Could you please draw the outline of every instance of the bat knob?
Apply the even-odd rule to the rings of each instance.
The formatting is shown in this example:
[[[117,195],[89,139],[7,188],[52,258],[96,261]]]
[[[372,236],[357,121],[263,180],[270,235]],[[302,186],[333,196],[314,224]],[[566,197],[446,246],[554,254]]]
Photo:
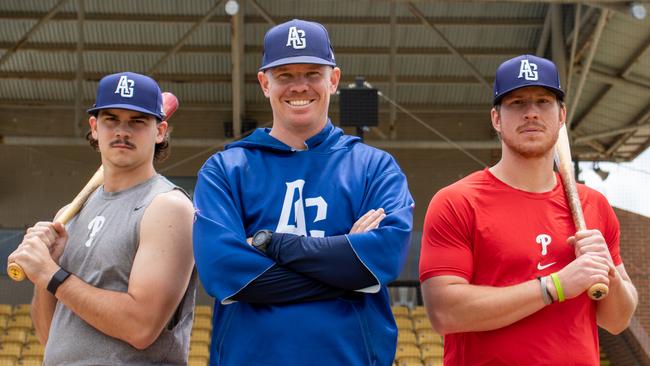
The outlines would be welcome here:
[[[21,281],[25,279],[25,274],[22,268],[16,263],[9,263],[8,267],[7,268],[7,272],[10,278],[15,281]]]
[[[588,291],[589,297],[593,300],[597,300],[595,301],[601,300],[606,297],[608,293],[608,289],[607,285],[600,283],[599,283],[590,287]]]

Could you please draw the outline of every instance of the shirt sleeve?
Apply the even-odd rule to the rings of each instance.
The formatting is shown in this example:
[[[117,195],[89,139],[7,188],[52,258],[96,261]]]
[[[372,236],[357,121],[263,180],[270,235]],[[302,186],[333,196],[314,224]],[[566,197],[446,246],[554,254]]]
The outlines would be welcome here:
[[[473,272],[472,222],[473,218],[472,212],[468,199],[459,192],[455,190],[451,186],[440,191],[431,199],[424,221],[419,268],[420,272],[420,281],[422,282],[434,276],[447,275],[459,276],[470,282]]]
[[[219,162],[219,154],[209,159],[199,172],[194,194],[194,201],[196,209],[193,231],[193,246],[196,264],[200,279],[207,293],[224,304],[231,302],[229,298],[272,267],[275,263],[269,258],[247,244],[241,209],[235,201],[231,186]]]
[[[360,261],[352,249],[346,236],[342,235],[327,237],[308,237],[285,233],[274,233],[271,242],[266,250],[266,254],[273,259],[280,265],[334,287],[349,290],[361,290],[376,285],[376,279]]]
[[[379,170],[384,173],[377,174],[369,180],[360,212],[358,218],[371,209],[384,208],[386,216],[382,221],[379,228],[363,233],[348,234],[347,237],[353,250],[358,258],[377,280],[377,285],[364,289],[363,292],[375,292],[397,278],[404,264],[408,251],[410,240],[414,202],[409,191],[405,175],[401,171],[394,160],[391,157],[387,164]]]
[[[326,284],[283,267],[277,266],[273,266],[242,289],[230,298],[234,300],[250,303],[269,304],[300,302],[323,300],[335,298],[343,295],[347,292],[340,288],[333,287]]]

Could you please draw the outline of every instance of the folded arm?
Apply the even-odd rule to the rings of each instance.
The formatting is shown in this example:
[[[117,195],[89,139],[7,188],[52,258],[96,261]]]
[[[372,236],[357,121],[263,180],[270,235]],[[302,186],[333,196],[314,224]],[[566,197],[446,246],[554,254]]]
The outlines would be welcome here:
[[[273,266],[237,293],[231,299],[242,302],[271,304],[282,303],[300,302],[331,299],[339,297],[347,293],[344,289],[333,287],[319,281],[279,266]]]

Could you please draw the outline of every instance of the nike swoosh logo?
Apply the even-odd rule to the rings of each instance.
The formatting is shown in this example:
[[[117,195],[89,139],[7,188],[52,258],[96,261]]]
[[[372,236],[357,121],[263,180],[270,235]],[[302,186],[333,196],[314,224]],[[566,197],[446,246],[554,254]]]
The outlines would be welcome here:
[[[539,269],[540,271],[545,269],[555,264],[557,262],[553,262],[545,265],[541,265],[540,261],[539,263],[538,261],[537,267],[538,271]]]
[[[135,206],[134,211],[137,211],[144,207],[144,205],[136,207]]]

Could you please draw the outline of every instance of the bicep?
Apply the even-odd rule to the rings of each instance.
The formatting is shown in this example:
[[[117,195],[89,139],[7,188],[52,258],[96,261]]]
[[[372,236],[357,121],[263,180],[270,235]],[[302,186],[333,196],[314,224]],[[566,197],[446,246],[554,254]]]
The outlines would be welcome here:
[[[464,278],[458,276],[448,275],[444,275],[442,276],[437,276],[431,277],[421,283],[421,290],[425,304],[428,307],[441,302],[443,300],[453,297],[452,286],[457,285],[466,285],[470,283]]]
[[[193,208],[191,202],[178,191],[171,191],[155,198],[145,212],[141,222],[139,247],[135,257],[129,281],[129,294],[137,301],[145,301],[150,310],[162,315],[171,314],[183,295],[188,285],[194,263],[192,248],[192,234]]]

